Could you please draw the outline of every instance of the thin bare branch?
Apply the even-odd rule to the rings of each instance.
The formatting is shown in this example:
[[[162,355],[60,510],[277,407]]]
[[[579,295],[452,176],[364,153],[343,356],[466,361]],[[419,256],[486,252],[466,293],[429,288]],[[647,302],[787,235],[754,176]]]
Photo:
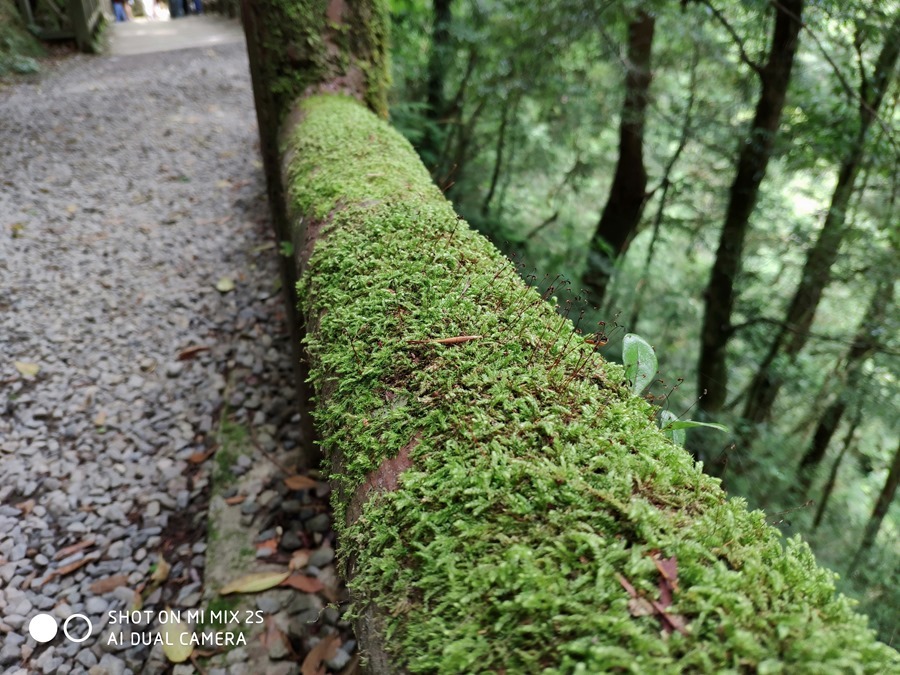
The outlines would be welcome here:
[[[738,48],[741,60],[743,62],[758,74],[762,74],[762,66],[751,58],[745,49],[743,41],[737,32],[720,11],[716,8],[707,0],[700,0],[703,5],[707,7],[730,35]]]

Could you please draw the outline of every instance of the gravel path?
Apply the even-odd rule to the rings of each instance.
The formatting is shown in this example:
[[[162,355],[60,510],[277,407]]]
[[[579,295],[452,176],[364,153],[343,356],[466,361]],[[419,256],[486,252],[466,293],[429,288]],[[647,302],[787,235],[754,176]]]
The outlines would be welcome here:
[[[106,611],[131,608],[135,590],[147,583],[161,553],[181,586],[163,589],[156,602],[189,601],[185,588],[196,590],[204,577],[205,519],[211,467],[201,454],[212,448],[224,409],[232,420],[261,429],[281,451],[299,444],[293,417],[290,357],[278,283],[276,253],[269,235],[255,119],[244,46],[235,45],[125,57],[73,57],[39,83],[10,86],[0,93],[0,607],[0,671],[7,673],[145,673],[149,647],[109,648],[96,638],[107,626]],[[59,639],[43,645],[28,636],[28,620],[41,610],[62,619],[76,612],[91,617],[94,636],[81,644]],[[253,464],[245,458],[231,469],[238,475]],[[120,586],[101,590],[95,583],[112,578]]]

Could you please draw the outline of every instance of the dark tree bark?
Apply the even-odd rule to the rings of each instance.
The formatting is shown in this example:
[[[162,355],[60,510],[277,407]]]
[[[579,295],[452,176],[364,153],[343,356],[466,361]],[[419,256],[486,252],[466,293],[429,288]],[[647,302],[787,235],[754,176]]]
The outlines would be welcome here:
[[[841,463],[853,444],[853,439],[857,429],[862,420],[861,409],[857,409],[857,411],[844,438],[844,442],[840,452],[832,464],[830,472],[822,491],[822,495],[818,504],[812,527],[814,532],[820,525],[822,520],[833,490]]]
[[[372,110],[383,116],[387,114],[387,82],[386,57],[387,22],[380,5],[369,0],[353,3],[352,7],[338,0],[322,3],[308,2],[282,3],[275,0],[241,0],[241,16],[246,38],[252,84],[260,137],[260,145],[276,242],[292,240],[288,221],[279,147],[282,125],[298,98],[322,87],[344,92],[365,101]],[[293,262],[287,256],[279,256],[283,292],[285,296],[298,389],[305,454],[301,459],[306,465],[316,465],[320,461],[315,430],[308,404],[311,394],[301,347],[304,329],[299,312],[296,290],[297,274]],[[351,30],[355,38],[352,48],[342,47],[341,26]],[[336,47],[331,51],[315,48],[323,43]],[[295,20],[298,12],[305,16],[304,22]]]
[[[846,216],[856,180],[863,162],[868,132],[875,120],[894,73],[900,51],[900,13],[887,36],[870,81],[864,75],[859,107],[859,129],[842,162],[830,207],[820,234],[805,263],[800,282],[787,311],[784,325],[774,339],[750,386],[743,413],[743,418],[750,423],[747,441],[751,440],[756,426],[767,420],[783,381],[772,365],[783,352],[789,363],[793,363],[806,343],[815,313],[824,291],[831,279],[831,269],[837,257],[840,246],[849,229]]]
[[[501,115],[501,119],[497,135],[497,142],[495,152],[495,160],[488,192],[485,197],[481,207],[481,212],[483,216],[487,216],[497,187],[502,168],[504,157],[504,152],[507,136],[507,131],[510,117],[515,118],[520,98],[517,96],[513,102],[506,101]]]
[[[676,149],[665,166],[659,187],[660,193],[659,202],[653,222],[652,233],[641,277],[637,288],[632,315],[627,324],[632,332],[638,333],[638,324],[643,306],[644,291],[646,283],[650,276],[650,270],[654,253],[661,231],[663,218],[667,203],[669,191],[672,186],[671,175],[675,166],[686,146],[690,136],[693,117],[693,110],[696,98],[697,69],[699,61],[699,51],[695,43],[692,59],[688,89],[689,93],[678,142]]]
[[[644,131],[651,75],[651,54],[655,23],[654,17],[642,10],[628,25],[628,48],[625,83],[625,97],[620,118],[619,155],[610,194],[591,242],[587,266],[581,281],[588,292],[587,301],[597,307],[602,303],[616,259],[625,252],[637,229],[646,201],[647,176],[643,156]]]
[[[417,149],[425,164],[432,171],[438,165],[447,123],[448,107],[445,90],[447,68],[451,55],[451,43],[450,26],[452,19],[452,0],[433,0],[432,40],[427,67],[426,98],[426,118],[429,122],[425,135]]]
[[[867,552],[871,550],[876,538],[882,522],[893,500],[900,482],[900,444],[898,444],[889,473],[866,527],[863,536],[860,546],[848,569],[848,576],[853,574]]]
[[[776,5],[773,35],[766,63],[755,68],[761,82],[761,91],[750,130],[740,150],[736,174],[730,190],[727,212],[709,282],[704,294],[705,309],[701,332],[701,345],[698,369],[699,408],[706,418],[713,417],[721,410],[726,400],[728,381],[726,353],[728,341],[732,333],[731,319],[736,291],[735,283],[740,272],[744,242],[761,183],[765,175],[779,124],[798,44],[803,0],[785,0]]]
[[[869,305],[858,329],[851,348],[847,353],[845,366],[846,382],[837,399],[828,406],[820,418],[809,447],[803,455],[798,468],[798,488],[803,496],[807,493],[817,470],[824,458],[832,438],[849,406],[848,395],[854,393],[863,380],[863,366],[877,347],[877,336],[881,329],[893,303],[894,284],[892,279],[885,279],[879,285],[872,297]]]

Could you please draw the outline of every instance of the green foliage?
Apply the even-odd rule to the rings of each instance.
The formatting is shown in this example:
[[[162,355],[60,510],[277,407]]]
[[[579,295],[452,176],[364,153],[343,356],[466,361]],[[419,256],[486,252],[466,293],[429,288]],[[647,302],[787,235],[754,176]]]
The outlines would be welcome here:
[[[650,344],[641,337],[630,333],[624,336],[622,356],[625,367],[625,378],[629,381],[632,392],[639,395],[652,383],[656,376],[658,364],[655,352]]]
[[[44,50],[40,43],[27,29],[16,8],[14,0],[0,0],[0,76],[8,74],[36,74],[40,69],[37,58],[44,55]]]
[[[336,500],[344,566],[352,562],[351,587],[360,613],[369,601],[386,611],[385,644],[396,668],[416,672],[727,672],[878,672],[900,666],[897,653],[876,642],[845,598],[835,598],[833,574],[817,567],[807,546],[796,538],[783,543],[759,512],[749,513],[741,500],[726,500],[717,483],[654,427],[652,407],[628,391],[622,367],[603,362],[582,339],[569,340],[574,328],[517,278],[513,266],[458,219],[400,137],[351,100],[319,96],[304,102],[304,118],[287,142],[292,210],[309,226],[325,228],[299,288],[310,334],[306,338],[323,447],[338,466]],[[669,610],[686,621],[687,632],[662,636],[658,617],[636,613],[619,579],[626,578],[644,598],[658,598],[660,576],[653,556],[675,557],[680,587]],[[369,494],[359,513],[346,506],[375,470],[405,448],[410,462],[395,490]],[[454,346],[428,341],[462,335],[483,336]]]
[[[505,251],[515,251],[528,268],[579,279],[616,164],[618,115],[622,105],[626,25],[639,3],[620,1],[599,4],[575,0],[540,4],[487,0],[477,3],[453,3],[452,53],[446,65],[445,95],[458,103],[444,127],[441,157],[423,157],[461,214]],[[760,63],[768,46],[773,3],[720,0],[709,3],[652,3],[657,26],[653,47],[653,77],[643,158],[650,178],[644,225],[616,265],[614,283],[598,319],[622,312],[628,330],[654,336],[658,357],[693,387],[702,301],[739,148],[759,94],[759,78],[741,56]],[[796,494],[796,468],[818,417],[835,396],[849,396],[863,408],[865,421],[857,435],[859,461],[844,462],[830,510],[850,514],[850,523],[829,521],[814,539],[815,550],[838,570],[852,557],[879,487],[883,438],[897,404],[897,328],[887,324],[879,330],[881,350],[867,361],[865,385],[852,393],[845,391],[842,364],[866,301],[879,278],[893,277],[896,257],[898,81],[895,72],[882,110],[864,149],[863,168],[847,214],[852,227],[830,272],[833,280],[819,306],[808,347],[790,368],[776,363],[775,374],[786,382],[770,421],[760,424],[754,447],[735,446],[725,476],[730,490],[760,507],[795,510],[804,503]],[[860,92],[871,84],[871,72],[898,9],[891,0],[829,2],[806,4],[797,60],[780,129],[744,249],[732,335],[728,346],[730,399],[720,421],[741,432],[742,391],[755,375],[800,278],[806,255],[818,236],[842,160],[859,127]],[[431,16],[429,3],[396,1],[394,7],[392,116],[416,145],[434,131],[423,110]],[[885,521],[876,558],[887,569],[900,566],[892,538],[900,513],[895,503]],[[877,608],[882,639],[891,640],[898,620],[897,609]],[[513,102],[517,103],[506,134],[508,152],[496,162],[500,121]],[[675,416],[660,410],[659,419],[670,439],[683,441],[686,428],[665,427]],[[680,144],[689,101],[694,102],[680,157],[668,174],[663,173]],[[862,580],[847,583],[868,609],[873,606]],[[483,208],[495,167],[499,166],[498,190],[487,209]],[[809,519],[798,517],[782,530],[809,533]],[[824,476],[821,471],[809,497],[818,500]],[[840,451],[835,440],[825,463]],[[690,71],[696,55],[696,78]]]
[[[658,364],[654,348],[640,336],[631,333],[624,335],[622,356],[625,369],[625,378],[629,385],[633,394],[640,395],[650,386],[655,379],[658,372]],[[672,412],[665,410],[660,410],[658,415],[661,431],[678,445],[683,446],[686,438],[684,430],[692,428],[708,428],[725,432],[729,431],[727,427],[721,424],[688,420],[679,420]]]

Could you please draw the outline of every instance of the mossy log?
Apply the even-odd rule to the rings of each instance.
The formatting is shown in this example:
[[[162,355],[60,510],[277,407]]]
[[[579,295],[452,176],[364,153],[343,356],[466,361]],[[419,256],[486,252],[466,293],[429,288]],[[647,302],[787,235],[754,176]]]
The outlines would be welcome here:
[[[379,109],[368,87],[331,87],[303,85],[288,110],[278,110],[278,205],[294,245],[305,359],[315,393],[313,413],[331,473],[341,566],[351,590],[358,635],[371,672],[462,673],[879,673],[900,671],[898,652],[877,641],[846,597],[836,596],[832,573],[817,566],[807,545],[799,539],[786,540],[739,499],[727,499],[717,481],[657,430],[651,405],[629,393],[621,367],[605,362],[544,297],[524,284],[509,261],[456,215],[406,141],[360,101]],[[362,69],[369,82],[382,79],[383,60]],[[298,3],[334,13],[335,3]]]

